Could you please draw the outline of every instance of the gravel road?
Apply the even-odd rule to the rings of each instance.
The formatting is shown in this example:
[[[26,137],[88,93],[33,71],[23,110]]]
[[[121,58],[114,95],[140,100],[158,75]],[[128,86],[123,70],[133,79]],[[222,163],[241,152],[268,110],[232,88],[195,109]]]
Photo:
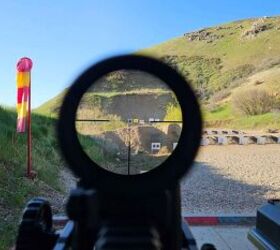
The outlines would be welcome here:
[[[248,145],[244,146],[234,145],[201,147],[198,155],[192,169],[186,177],[181,181],[181,187],[182,213],[185,215],[233,215],[237,214],[244,215],[255,215],[257,207],[264,203],[268,198],[280,198],[280,145]],[[75,188],[75,179],[67,169],[62,171],[61,178],[65,186],[66,195],[58,198],[60,204],[65,202],[71,188]]]
[[[235,214],[246,215],[255,215],[257,207],[264,203],[268,198],[280,198],[280,145],[248,145],[244,146],[234,145],[229,145],[225,146],[211,146],[201,147],[195,163],[192,169],[186,177],[181,181],[182,205],[182,213],[185,215],[231,215]]]

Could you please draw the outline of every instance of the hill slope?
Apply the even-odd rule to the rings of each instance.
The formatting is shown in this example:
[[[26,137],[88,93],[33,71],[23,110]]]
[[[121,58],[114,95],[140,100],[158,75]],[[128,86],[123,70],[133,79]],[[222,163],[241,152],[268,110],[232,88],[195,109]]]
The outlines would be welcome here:
[[[52,119],[36,115],[32,115],[33,125],[32,123],[33,161],[33,168],[37,173],[37,178],[33,181],[25,178],[26,164],[26,134],[16,134],[16,113],[12,110],[4,108],[0,106],[0,198],[0,249],[8,249],[14,242],[18,224],[22,210],[28,200],[34,196],[40,196],[47,197],[52,203],[55,212],[57,212],[62,209],[63,191],[60,181],[59,174],[63,164],[57,149],[57,143],[54,134],[54,122]]]
[[[246,78],[247,76],[276,66],[280,64],[280,49],[278,45],[280,41],[280,17],[252,19],[234,22],[215,27],[202,29],[196,32],[187,33],[182,36],[153,47],[139,51],[138,53],[152,55],[158,57],[173,65],[194,83],[194,87],[198,88],[205,87],[211,93],[234,84],[238,80]]]
[[[218,124],[233,126],[241,128],[260,128],[275,125],[275,114],[266,115],[267,119],[256,117],[258,121],[254,124],[254,117],[249,117],[253,122],[245,123],[248,118],[234,112],[231,101],[231,96],[238,90],[242,91],[246,89],[264,89],[276,96],[280,95],[280,51],[280,17],[264,17],[237,21],[225,24],[215,27],[205,28],[195,32],[188,33],[153,47],[141,50],[135,53],[152,56],[161,59],[175,68],[185,76],[190,81],[202,103],[206,121],[208,126],[214,126]],[[38,112],[45,113],[52,113],[52,111],[58,109],[62,94],[38,108]],[[215,121],[225,121],[224,123],[218,123]],[[276,114],[276,120],[280,119]]]

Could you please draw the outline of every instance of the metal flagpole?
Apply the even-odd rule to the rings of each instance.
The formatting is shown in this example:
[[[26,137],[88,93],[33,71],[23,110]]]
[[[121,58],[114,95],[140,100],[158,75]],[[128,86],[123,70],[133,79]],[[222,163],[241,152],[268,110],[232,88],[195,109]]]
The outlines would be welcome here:
[[[25,133],[27,128],[27,163],[26,176],[29,178],[34,178],[35,174],[32,170],[32,149],[31,118],[31,71],[33,64],[31,58],[23,57],[18,61],[17,66],[17,104],[20,110],[18,110],[17,131],[19,133]]]
[[[27,177],[32,178],[33,178],[32,167],[32,145],[31,128],[31,72],[29,72],[29,91],[28,108],[28,127],[27,144]]]

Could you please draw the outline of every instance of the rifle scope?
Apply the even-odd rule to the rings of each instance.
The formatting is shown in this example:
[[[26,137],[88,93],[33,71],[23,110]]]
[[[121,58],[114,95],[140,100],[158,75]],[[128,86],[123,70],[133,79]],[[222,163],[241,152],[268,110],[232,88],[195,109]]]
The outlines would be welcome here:
[[[156,192],[174,186],[178,181],[190,168],[198,149],[200,143],[202,126],[200,110],[194,93],[187,81],[176,71],[164,63],[146,56],[132,55],[125,55],[104,60],[90,67],[77,78],[68,90],[61,107],[58,125],[58,136],[62,152],[70,168],[76,176],[80,178],[82,186],[110,193],[148,193],[152,191]]]
[[[179,179],[190,169],[200,144],[202,124],[198,102],[190,86],[182,76],[169,66],[162,62],[145,56],[133,55],[125,55],[107,59],[92,66],[82,73],[69,88],[63,101],[58,122],[58,137],[61,149],[70,169],[79,178],[78,187],[71,191],[66,207],[69,220],[62,231],[54,232],[52,226],[50,203],[40,198],[32,199],[25,210],[17,239],[17,249],[41,249],[114,250],[127,249],[134,250],[145,249],[150,250],[197,249],[195,241],[187,225],[181,218],[180,189]]]

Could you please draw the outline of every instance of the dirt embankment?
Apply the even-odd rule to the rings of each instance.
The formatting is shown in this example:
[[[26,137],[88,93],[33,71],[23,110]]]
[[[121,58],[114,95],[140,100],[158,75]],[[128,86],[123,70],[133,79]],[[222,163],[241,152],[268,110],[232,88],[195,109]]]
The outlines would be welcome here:
[[[138,155],[138,152],[151,153],[151,144],[154,142],[159,142],[161,145],[161,147],[166,147],[170,153],[173,149],[173,143],[178,142],[181,132],[181,127],[176,124],[168,124],[156,127],[151,125],[133,126],[118,130],[114,131],[106,132],[102,134],[95,137],[95,139],[102,138],[103,141],[108,143],[104,143],[104,147],[110,143],[110,148],[115,147],[121,152],[126,152],[128,147],[129,143],[133,153]]]
[[[159,94],[161,95],[153,94],[143,94],[139,95],[135,94],[128,94],[126,95],[118,95],[111,97],[102,97],[99,105],[99,109],[106,115],[114,115],[119,116],[121,120],[126,121],[129,119],[149,120],[149,118],[159,119],[163,120],[166,114],[167,105],[174,102],[174,100],[171,94]]]
[[[113,131],[105,132],[91,136],[90,136],[94,143],[98,148],[98,153],[88,155],[100,166],[110,171],[123,174],[127,174],[129,164],[131,170],[130,174],[138,174],[142,171],[150,170],[164,161],[170,154],[173,150],[180,136],[181,128],[178,124],[161,124],[154,125],[150,124],[140,125],[131,124],[125,128],[117,129]],[[156,143],[158,147],[154,147]]]

